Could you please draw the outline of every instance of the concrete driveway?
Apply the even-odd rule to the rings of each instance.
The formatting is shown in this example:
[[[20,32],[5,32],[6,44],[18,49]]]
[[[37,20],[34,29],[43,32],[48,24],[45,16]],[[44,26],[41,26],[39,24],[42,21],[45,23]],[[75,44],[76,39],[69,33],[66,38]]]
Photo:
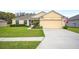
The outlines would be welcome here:
[[[45,37],[44,39],[37,48],[40,49],[75,49],[79,48],[79,34],[77,33],[73,33],[75,32],[68,31],[64,29],[44,29]]]

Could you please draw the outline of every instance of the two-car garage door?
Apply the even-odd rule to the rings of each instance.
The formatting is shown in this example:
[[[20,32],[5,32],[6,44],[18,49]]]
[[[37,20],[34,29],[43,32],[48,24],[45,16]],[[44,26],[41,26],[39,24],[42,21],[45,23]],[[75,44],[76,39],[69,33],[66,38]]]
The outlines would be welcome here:
[[[62,28],[62,21],[58,20],[54,21],[55,20],[42,20],[41,19],[40,24],[43,28]]]

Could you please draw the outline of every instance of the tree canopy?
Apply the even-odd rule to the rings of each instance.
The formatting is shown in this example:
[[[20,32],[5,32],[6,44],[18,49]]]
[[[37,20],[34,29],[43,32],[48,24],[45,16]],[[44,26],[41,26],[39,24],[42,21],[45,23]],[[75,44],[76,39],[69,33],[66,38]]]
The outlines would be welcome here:
[[[4,12],[0,11],[0,19],[5,20],[9,23],[7,24],[11,24],[13,18],[15,18],[15,14],[8,12]]]

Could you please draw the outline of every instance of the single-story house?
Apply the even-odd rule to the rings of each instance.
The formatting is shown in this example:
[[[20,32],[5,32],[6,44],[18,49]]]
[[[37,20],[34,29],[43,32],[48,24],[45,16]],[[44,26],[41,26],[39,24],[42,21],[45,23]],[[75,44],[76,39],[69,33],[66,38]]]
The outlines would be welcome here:
[[[34,16],[32,17],[39,19],[40,21],[40,26],[42,26],[44,28],[63,28],[61,27],[65,26],[64,18],[66,18],[64,16],[60,14],[55,11],[51,11],[47,13],[43,12],[41,12]],[[38,16],[39,15],[41,16]]]
[[[4,19],[0,19],[0,27],[5,26],[7,26],[7,21],[3,20]]]
[[[69,18],[68,21],[67,26],[74,27],[79,27],[79,15],[75,15],[75,16]]]
[[[16,24],[15,21],[18,20],[22,19],[24,21],[24,19],[26,20],[27,24],[28,25],[32,24],[32,20],[39,20],[39,25],[43,27],[44,28],[63,28],[61,27],[65,26],[65,24],[64,20],[65,16],[62,15],[55,11],[51,11],[47,13],[42,11],[43,12],[37,13],[39,14],[34,15],[27,19],[26,17],[23,19],[24,15],[22,18],[16,18],[16,20],[12,21],[12,24]],[[19,24],[23,24],[24,22],[20,21],[22,22],[19,21]]]

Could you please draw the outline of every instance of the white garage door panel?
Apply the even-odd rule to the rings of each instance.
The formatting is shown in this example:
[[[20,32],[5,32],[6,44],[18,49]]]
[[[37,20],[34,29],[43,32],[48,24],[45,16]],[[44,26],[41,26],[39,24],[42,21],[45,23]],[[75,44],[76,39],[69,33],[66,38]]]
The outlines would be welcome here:
[[[40,25],[44,27],[42,28],[62,28],[62,26],[61,21],[40,21]]]

